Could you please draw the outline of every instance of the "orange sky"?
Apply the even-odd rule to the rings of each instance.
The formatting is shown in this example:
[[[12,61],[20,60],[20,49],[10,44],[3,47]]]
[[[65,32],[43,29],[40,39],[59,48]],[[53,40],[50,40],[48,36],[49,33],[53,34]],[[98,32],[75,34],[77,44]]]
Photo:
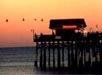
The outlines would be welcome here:
[[[99,28],[100,31],[102,27],[101,25],[102,23],[101,19],[102,17],[102,0],[0,0],[0,47],[7,47],[24,46],[33,46],[34,44],[33,39],[32,41],[32,36],[31,29],[35,29],[35,32],[39,34],[42,32],[48,34],[46,33],[51,33],[51,30],[48,29],[49,24],[49,20],[54,18],[84,18],[88,26],[87,29],[88,31],[91,26],[94,29],[97,24]],[[5,22],[6,17],[9,21],[7,22]],[[40,21],[43,17],[44,21],[42,22]],[[25,20],[23,23],[22,18],[25,18]],[[38,19],[36,20],[38,21],[34,21],[34,18]]]

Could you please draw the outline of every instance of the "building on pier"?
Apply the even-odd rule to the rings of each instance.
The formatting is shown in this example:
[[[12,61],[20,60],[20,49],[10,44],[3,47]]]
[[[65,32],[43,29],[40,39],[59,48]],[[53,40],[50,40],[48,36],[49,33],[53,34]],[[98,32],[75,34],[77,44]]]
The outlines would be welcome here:
[[[40,68],[43,69],[61,69],[65,68],[73,70],[73,69],[76,70],[80,69],[83,70],[93,70],[97,68],[97,69],[101,68],[102,69],[102,51],[102,32],[87,32],[85,35],[84,30],[86,26],[85,20],[83,19],[77,18],[79,19],[56,19],[50,20],[50,24],[49,27],[52,31],[52,33],[47,35],[46,35],[42,33],[39,35],[35,34],[34,42],[36,43],[36,48],[35,53],[36,51],[35,60],[35,66]]]

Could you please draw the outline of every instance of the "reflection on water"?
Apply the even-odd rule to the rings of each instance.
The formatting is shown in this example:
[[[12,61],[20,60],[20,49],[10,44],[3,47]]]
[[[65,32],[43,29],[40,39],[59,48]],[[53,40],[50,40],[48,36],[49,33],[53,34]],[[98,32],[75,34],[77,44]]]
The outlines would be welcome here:
[[[5,66],[5,64],[1,66],[0,67],[0,74],[37,74],[35,73],[34,73],[33,69],[33,65],[27,65],[22,63],[18,65],[17,63],[15,64],[11,63],[14,65],[9,64],[11,65],[7,64]]]
[[[43,74],[61,74],[61,73],[65,74],[70,72],[65,72],[67,71],[63,72],[59,71],[54,72],[56,71],[50,71],[46,70],[48,71],[43,71],[38,69],[34,67],[34,53],[35,47],[20,47],[16,48],[0,48],[0,75],[31,75],[40,74],[38,75]],[[64,58],[67,59],[67,58],[68,57]]]
[[[58,72],[50,71],[43,71],[34,67],[33,63],[7,63],[9,64],[5,63],[7,64],[1,64],[0,67],[0,75],[2,74],[3,75],[31,75],[40,74],[38,75],[42,74],[40,75],[45,74],[60,74],[60,72],[56,71]]]
[[[28,75],[43,74],[52,74],[55,72],[47,71],[43,71],[38,69],[34,67],[34,51],[35,47],[19,47],[17,48],[0,48],[0,75]],[[57,71],[56,73],[58,73]]]

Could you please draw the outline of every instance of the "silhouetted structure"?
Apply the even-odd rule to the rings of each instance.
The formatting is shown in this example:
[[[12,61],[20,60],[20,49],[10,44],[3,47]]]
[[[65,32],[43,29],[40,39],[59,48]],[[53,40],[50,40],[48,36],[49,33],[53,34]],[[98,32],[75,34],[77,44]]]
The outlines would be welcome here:
[[[6,19],[6,22],[8,22],[8,19]]]
[[[52,34],[46,35],[42,34],[38,35],[35,34],[34,42],[36,42],[36,50],[35,65],[36,67],[40,67],[42,69],[65,69],[65,68],[69,70],[75,70],[80,71],[78,70],[85,71],[96,71],[96,70],[101,72],[102,66],[101,68],[102,62],[102,55],[101,57],[102,49],[102,33],[100,32],[92,32],[84,33],[84,28],[86,27],[86,23],[85,23],[84,19],[53,19],[55,20],[50,20],[50,24],[49,28],[52,29]]]

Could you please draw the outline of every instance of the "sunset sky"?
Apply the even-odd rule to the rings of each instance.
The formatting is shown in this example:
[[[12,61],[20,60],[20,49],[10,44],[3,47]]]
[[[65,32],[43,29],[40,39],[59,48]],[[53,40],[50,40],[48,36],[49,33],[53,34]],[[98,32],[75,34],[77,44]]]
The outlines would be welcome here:
[[[84,18],[87,24],[87,28],[86,28],[88,31],[91,26],[95,31],[95,26],[98,25],[99,31],[101,31],[102,25],[102,20],[101,22],[102,16],[102,0],[0,0],[0,47],[10,47],[27,46],[33,46],[34,44],[31,29],[34,29],[37,34],[40,34],[42,32],[46,34],[51,33],[51,30],[48,29],[49,24],[49,20],[52,19],[57,19],[78,18]],[[22,21],[22,18],[25,18],[25,21]],[[42,22],[41,20],[43,17],[44,21]],[[34,21],[35,17],[38,20]],[[6,19],[8,19],[8,22],[5,22]]]

